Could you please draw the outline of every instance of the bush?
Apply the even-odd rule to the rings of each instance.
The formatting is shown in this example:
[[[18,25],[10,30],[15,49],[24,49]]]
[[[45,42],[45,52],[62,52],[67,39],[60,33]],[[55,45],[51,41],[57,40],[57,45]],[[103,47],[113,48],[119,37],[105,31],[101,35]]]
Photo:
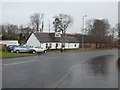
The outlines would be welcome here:
[[[2,51],[7,51],[7,46],[6,45],[2,45]]]

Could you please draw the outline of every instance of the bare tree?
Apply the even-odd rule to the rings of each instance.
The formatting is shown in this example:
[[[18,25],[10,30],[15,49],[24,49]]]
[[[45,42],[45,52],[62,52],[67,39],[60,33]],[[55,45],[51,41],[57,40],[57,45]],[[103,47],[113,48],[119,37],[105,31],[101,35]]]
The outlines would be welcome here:
[[[40,28],[41,23],[42,24],[44,23],[42,22],[44,14],[36,13],[34,13],[30,18],[30,23],[34,28],[34,30],[35,28],[38,32]],[[43,29],[43,24],[42,27]]]
[[[96,19],[92,19],[94,20],[90,20],[87,24],[87,27],[88,35],[92,36],[94,44],[95,43],[97,44],[95,45],[102,43],[100,44],[105,43],[107,42],[107,38],[106,38],[108,34],[108,30],[110,29],[110,25],[107,19],[101,19],[103,20]]]
[[[5,24],[3,25],[2,26],[2,39],[6,40],[10,39],[8,40],[12,39],[10,40],[17,39],[18,39],[18,26],[17,25],[9,24]]]
[[[61,22],[59,18],[55,17],[55,20],[53,22],[55,32],[61,31],[59,30],[61,23]]]
[[[112,46],[116,46],[118,44],[118,40],[119,36],[118,38],[119,28],[119,24],[115,24],[117,25],[115,26],[109,30],[109,36],[111,36],[111,42]]]
[[[54,29],[55,27],[55,32],[62,32],[62,42],[61,40],[62,43],[61,48],[61,52],[62,52],[64,45],[65,47],[64,41],[64,37],[67,29],[71,26],[73,22],[73,18],[69,15],[65,14],[61,14],[54,16],[55,20],[53,21]]]
[[[54,16],[55,20],[53,23],[55,28],[55,31],[59,31],[63,33],[61,34],[65,34],[67,29],[71,26],[73,22],[73,18],[69,15],[65,14],[61,14]]]
[[[2,26],[2,34],[6,34],[4,33],[11,35],[16,35],[18,32],[18,25],[8,24],[4,24],[0,26]]]
[[[90,19],[86,21],[86,28],[84,29],[86,34],[89,34],[92,29],[93,29],[94,19]]]

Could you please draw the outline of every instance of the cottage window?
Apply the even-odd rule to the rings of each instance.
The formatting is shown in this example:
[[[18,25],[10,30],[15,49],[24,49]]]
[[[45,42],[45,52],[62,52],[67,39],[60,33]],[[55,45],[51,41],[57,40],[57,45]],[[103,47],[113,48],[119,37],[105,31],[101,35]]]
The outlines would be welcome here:
[[[58,46],[58,43],[56,43],[56,50]]]
[[[52,45],[50,42],[50,49]]]
[[[48,48],[48,44],[46,42],[46,48]]]
[[[74,46],[76,47],[76,43]]]

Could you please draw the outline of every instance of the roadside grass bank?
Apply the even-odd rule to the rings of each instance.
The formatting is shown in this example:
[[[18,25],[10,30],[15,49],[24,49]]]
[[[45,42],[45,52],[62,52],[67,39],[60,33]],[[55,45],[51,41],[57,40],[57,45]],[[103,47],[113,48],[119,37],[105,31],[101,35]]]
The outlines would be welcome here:
[[[0,58],[14,58],[19,57],[32,56],[37,55],[37,54],[23,53],[14,53],[2,51],[0,49]],[[112,50],[110,49],[98,49],[86,48],[82,48],[84,49],[81,48],[79,49],[67,49],[62,51],[65,52],[80,52],[93,51],[107,50]],[[61,52],[60,48],[58,51],[58,49],[56,50],[49,50],[46,52]],[[39,54],[38,53],[38,55],[39,55]]]
[[[2,56],[2,58],[9,58],[18,57],[31,56],[34,54],[24,53],[16,53],[6,52],[2,51],[4,52],[0,52],[0,56]]]

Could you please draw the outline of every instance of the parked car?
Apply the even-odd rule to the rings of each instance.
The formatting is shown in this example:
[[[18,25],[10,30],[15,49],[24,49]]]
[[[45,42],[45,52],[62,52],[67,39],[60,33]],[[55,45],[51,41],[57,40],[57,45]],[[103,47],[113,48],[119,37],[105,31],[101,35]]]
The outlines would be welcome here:
[[[18,45],[11,45],[7,46],[7,51],[9,52],[13,52],[14,47],[18,47]]]
[[[47,51],[47,49],[37,46],[27,46],[31,49],[32,53],[46,53]]]
[[[17,46],[19,47],[14,47],[13,52],[20,53],[20,52],[31,53],[31,49],[27,48],[29,47],[23,46]]]

